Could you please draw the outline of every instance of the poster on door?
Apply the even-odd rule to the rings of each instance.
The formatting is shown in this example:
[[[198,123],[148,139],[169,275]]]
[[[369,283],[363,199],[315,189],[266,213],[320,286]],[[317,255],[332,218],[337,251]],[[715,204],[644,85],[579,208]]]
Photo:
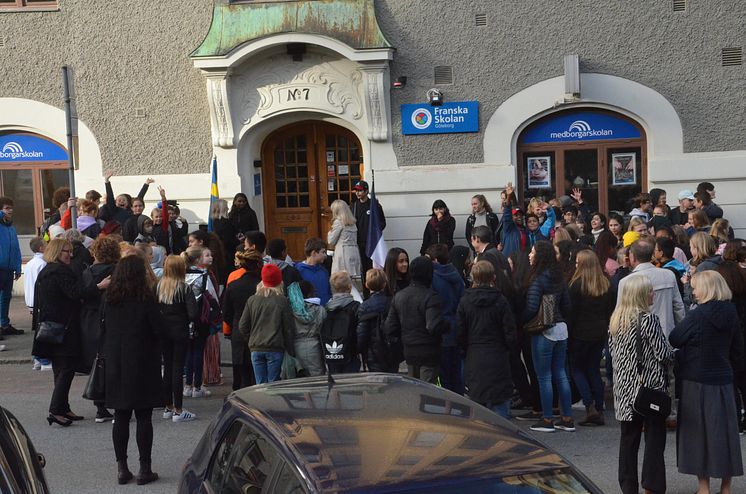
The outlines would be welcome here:
[[[551,188],[551,156],[544,156],[542,157],[530,157],[527,161],[527,165],[528,189]]]
[[[617,153],[612,155],[612,185],[617,186],[636,185],[636,153]]]

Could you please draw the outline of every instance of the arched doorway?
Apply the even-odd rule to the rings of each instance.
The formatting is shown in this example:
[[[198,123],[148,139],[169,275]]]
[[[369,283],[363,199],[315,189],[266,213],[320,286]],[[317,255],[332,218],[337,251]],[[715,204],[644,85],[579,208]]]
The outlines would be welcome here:
[[[607,213],[611,211],[625,212],[628,207],[627,201],[646,188],[647,172],[646,136],[644,130],[638,123],[623,115],[605,110],[582,108],[553,113],[533,123],[522,132],[518,140],[518,155],[519,163],[516,189],[523,204],[534,196],[555,197],[571,194],[576,187],[582,190],[584,199],[591,209]]]
[[[305,240],[311,237],[325,238],[331,223],[330,203],[340,198],[350,204],[354,198],[353,185],[363,176],[363,161],[362,148],[358,139],[350,130],[333,124],[317,121],[306,121],[284,127],[274,132],[265,140],[262,150],[265,228],[268,238],[282,237],[287,243],[289,255],[294,259],[304,258],[303,247]]]

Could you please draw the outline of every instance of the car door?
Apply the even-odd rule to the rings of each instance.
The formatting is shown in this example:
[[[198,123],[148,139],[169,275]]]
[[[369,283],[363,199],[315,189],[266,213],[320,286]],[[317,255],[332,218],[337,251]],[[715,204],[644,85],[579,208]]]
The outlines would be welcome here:
[[[217,446],[201,490],[204,494],[261,494],[277,492],[306,493],[302,483],[280,451],[266,437],[244,422],[236,420],[227,431]]]

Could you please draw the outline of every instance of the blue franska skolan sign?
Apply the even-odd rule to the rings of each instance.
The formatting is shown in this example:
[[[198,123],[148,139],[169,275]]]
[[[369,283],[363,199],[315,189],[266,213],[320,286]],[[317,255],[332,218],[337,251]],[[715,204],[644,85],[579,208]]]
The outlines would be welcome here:
[[[432,106],[428,103],[401,105],[402,123],[402,135],[422,134],[479,132],[478,102],[447,102],[439,106]]]
[[[524,132],[521,139],[521,143],[570,142],[600,140],[622,139],[641,138],[640,132],[635,126],[626,120],[605,113],[584,111],[586,112],[577,112],[563,113],[549,118],[531,126]]]
[[[68,160],[67,151],[59,145],[51,141],[33,135],[25,134],[6,134],[0,136],[0,163],[17,162],[45,162],[52,161],[56,162]]]

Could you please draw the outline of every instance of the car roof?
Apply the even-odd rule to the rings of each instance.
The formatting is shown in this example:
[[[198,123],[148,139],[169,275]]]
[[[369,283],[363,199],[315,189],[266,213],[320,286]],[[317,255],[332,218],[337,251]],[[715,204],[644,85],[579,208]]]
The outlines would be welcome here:
[[[569,468],[570,464],[560,456],[489,410],[455,393],[405,376],[379,373],[335,375],[331,385],[326,376],[290,380],[255,386],[234,392],[228,400],[247,417],[262,421],[276,439],[288,445],[322,490],[337,492],[395,485],[412,485],[468,478],[492,478]]]

